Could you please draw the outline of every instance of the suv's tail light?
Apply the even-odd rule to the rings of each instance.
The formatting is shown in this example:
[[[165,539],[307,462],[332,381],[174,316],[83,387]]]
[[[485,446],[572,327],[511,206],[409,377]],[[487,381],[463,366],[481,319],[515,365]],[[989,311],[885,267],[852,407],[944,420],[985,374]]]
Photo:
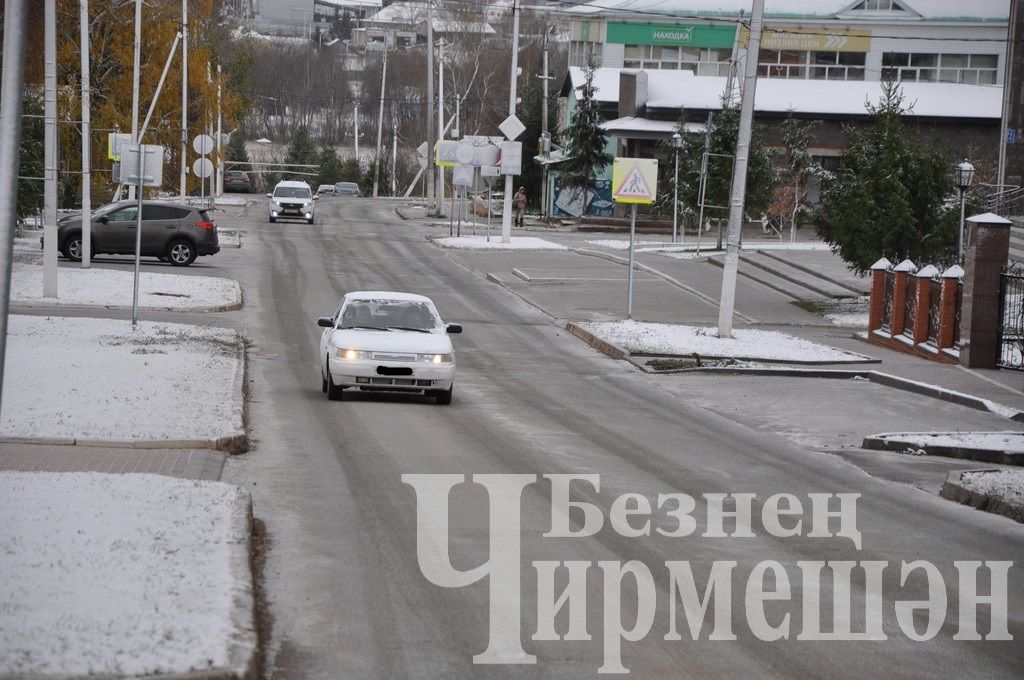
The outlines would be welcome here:
[[[197,228],[207,230],[212,230],[216,229],[216,224],[212,221],[199,221],[194,223]]]

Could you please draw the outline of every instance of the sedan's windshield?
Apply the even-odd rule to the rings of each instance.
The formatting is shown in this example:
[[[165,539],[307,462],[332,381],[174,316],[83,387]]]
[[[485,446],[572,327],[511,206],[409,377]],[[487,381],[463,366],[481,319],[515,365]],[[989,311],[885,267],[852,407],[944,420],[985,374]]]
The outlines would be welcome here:
[[[300,187],[279,187],[275,189],[274,194],[275,198],[308,198],[312,195],[309,189]]]
[[[350,301],[342,308],[339,329],[368,328],[382,330],[396,330],[433,331],[442,329],[442,323],[431,303],[412,300],[388,299],[359,299]]]

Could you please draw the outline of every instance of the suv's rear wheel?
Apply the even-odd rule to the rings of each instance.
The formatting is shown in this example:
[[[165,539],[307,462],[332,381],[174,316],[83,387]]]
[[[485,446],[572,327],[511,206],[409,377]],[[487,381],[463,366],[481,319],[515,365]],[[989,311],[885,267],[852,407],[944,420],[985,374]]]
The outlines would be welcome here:
[[[65,239],[62,250],[62,254],[66,259],[77,262],[82,260],[83,248],[82,238],[80,233],[73,233]]]
[[[198,255],[196,249],[193,243],[185,239],[174,239],[168,245],[166,255],[173,266],[187,266],[193,263]]]

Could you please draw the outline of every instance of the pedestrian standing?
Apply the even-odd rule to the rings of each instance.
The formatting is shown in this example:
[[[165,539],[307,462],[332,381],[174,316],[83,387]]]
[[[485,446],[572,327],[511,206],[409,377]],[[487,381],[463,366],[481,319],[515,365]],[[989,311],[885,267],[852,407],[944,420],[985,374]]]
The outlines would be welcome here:
[[[515,219],[515,226],[520,227],[524,227],[524,214],[527,200],[527,196],[525,192],[525,188],[521,186],[514,196],[514,207],[515,211],[514,215]]]

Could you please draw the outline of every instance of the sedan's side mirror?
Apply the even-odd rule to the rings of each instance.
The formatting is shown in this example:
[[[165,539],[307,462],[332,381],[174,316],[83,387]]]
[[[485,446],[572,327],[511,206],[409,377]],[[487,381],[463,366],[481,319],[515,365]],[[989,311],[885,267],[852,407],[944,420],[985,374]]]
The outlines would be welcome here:
[[[103,224],[105,224],[109,222],[109,217],[105,215],[104,215],[97,218],[97,222]]]
[[[317,326],[322,327],[329,328],[334,326],[334,317],[320,317],[317,321]]]
[[[268,193],[264,195],[268,198],[272,198],[272,194],[270,193]]]
[[[460,334],[464,331],[462,325],[458,324],[448,324],[446,328],[446,333],[451,334]]]

